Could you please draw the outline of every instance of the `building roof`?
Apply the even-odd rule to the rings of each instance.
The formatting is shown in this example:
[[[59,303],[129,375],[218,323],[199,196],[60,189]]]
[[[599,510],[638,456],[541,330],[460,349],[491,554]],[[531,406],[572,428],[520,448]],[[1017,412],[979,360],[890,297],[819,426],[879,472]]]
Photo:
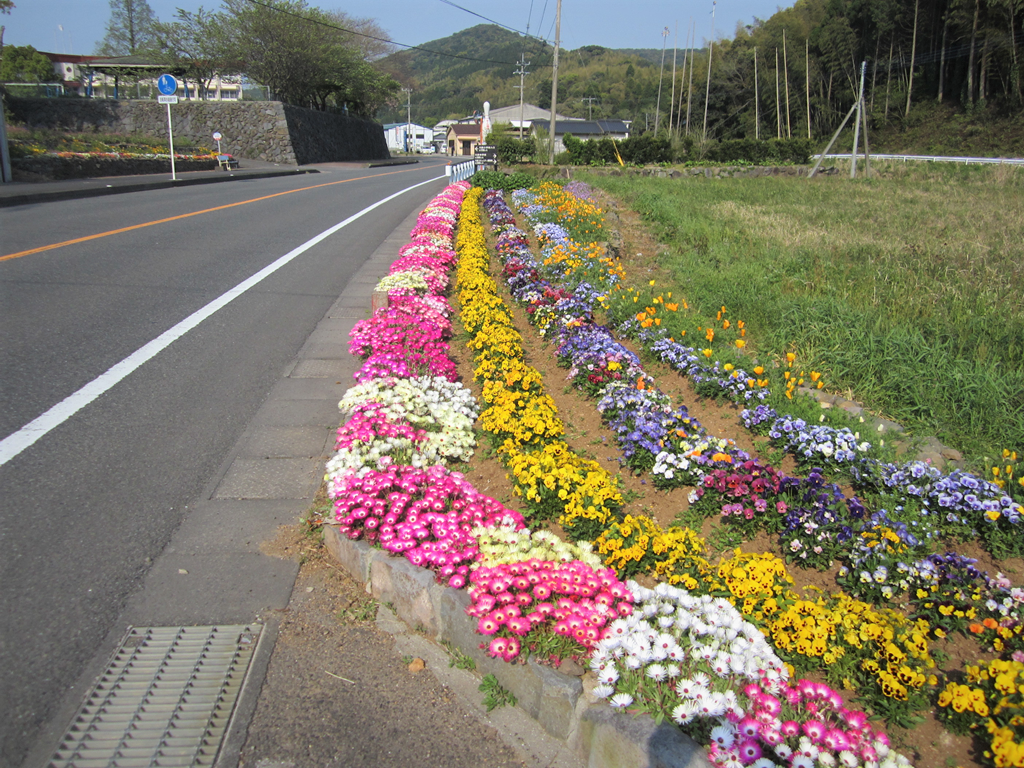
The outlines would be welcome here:
[[[448,131],[452,132],[457,137],[467,138],[474,137],[479,138],[480,134],[480,127],[479,123],[467,124],[458,123],[448,126]]]
[[[551,113],[550,108],[546,110],[532,104],[524,103],[521,116],[519,104],[490,110],[489,114],[492,124],[508,122],[514,122],[518,123],[521,119],[525,122],[544,120],[550,120]],[[556,120],[568,119],[556,113]]]

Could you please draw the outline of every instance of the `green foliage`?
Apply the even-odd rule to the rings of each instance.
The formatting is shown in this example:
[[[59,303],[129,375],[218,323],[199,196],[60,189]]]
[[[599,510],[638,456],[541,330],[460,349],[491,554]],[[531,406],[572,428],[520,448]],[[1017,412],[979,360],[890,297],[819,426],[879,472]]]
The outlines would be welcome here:
[[[625,164],[642,165],[671,162],[672,158],[671,142],[666,138],[658,138],[649,133],[620,140],[613,140],[609,138],[581,140],[569,134],[564,137],[563,142],[566,148],[567,162],[573,165],[594,165],[617,164],[619,156]]]
[[[811,155],[815,150],[814,143],[805,139],[784,139],[756,140],[752,138],[725,140],[711,144],[706,150],[704,160],[723,163],[743,162],[757,165],[800,164],[808,163]]]
[[[60,82],[60,78],[56,73],[50,60],[30,45],[24,46],[3,46],[2,51],[2,59],[0,59],[0,82],[7,83],[15,82],[34,83],[41,83]]]
[[[375,619],[380,603],[376,600],[372,598],[365,598],[367,599],[355,602],[337,615],[340,621],[348,620],[360,622],[367,622]]]
[[[487,674],[483,679],[481,684],[478,689],[485,694],[483,702],[488,712],[492,712],[495,708],[507,706],[515,706],[517,702],[516,697],[510,692],[501,686],[496,677],[492,674]]]
[[[449,663],[449,667],[452,667],[464,670],[476,670],[476,663],[473,658],[467,655],[460,649],[447,640],[441,640],[442,644],[450,656]]]
[[[244,71],[251,79],[270,87],[275,97],[290,104],[322,110],[345,107],[356,116],[370,117],[399,91],[399,84],[391,77],[377,70],[366,61],[356,35],[338,28],[351,27],[346,16],[338,12],[328,13],[310,5],[303,0],[274,0],[269,4],[253,4],[243,0],[224,0],[225,23],[230,33],[229,59],[244,63]]]
[[[539,181],[530,174],[519,172],[508,174],[498,171],[477,171],[470,180],[474,186],[489,189],[503,190],[507,195],[517,189],[533,188]]]

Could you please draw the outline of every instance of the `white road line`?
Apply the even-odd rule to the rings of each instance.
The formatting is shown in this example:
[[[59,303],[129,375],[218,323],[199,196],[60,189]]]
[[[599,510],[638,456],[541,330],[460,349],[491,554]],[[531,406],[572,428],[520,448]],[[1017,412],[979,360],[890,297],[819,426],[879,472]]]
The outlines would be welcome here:
[[[446,177],[440,176],[408,187],[367,207],[309,240],[229,290],[139,349],[17,431],[0,441],[0,467],[5,464],[118,383],[175,341],[183,336],[217,311],[307,250],[368,213],[407,192]]]

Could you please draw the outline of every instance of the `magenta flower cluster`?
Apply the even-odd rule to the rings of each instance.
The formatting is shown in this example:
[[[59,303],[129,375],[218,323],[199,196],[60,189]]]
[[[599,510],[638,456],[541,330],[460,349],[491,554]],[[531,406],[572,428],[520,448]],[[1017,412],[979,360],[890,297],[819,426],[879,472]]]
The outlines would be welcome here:
[[[351,333],[350,351],[366,360],[355,376],[357,381],[362,382],[389,376],[403,378],[422,376],[440,376],[455,382],[457,378],[456,367],[449,355],[450,348],[446,340],[451,336],[451,307],[442,295],[449,287],[449,274],[457,260],[453,245],[454,227],[466,186],[453,184],[432,201],[419,217],[411,235],[411,242],[399,249],[399,258],[390,266],[389,277],[409,276],[424,280],[428,288],[425,296],[408,287],[396,287],[388,292],[388,306],[380,309],[370,318],[357,324]]]
[[[735,729],[725,728],[713,730],[709,756],[717,765],[725,764],[730,758],[746,766],[763,757],[793,768],[812,768],[819,765],[847,766],[851,768],[864,764],[877,765],[890,754],[889,742],[885,733],[872,728],[865,713],[845,707],[842,696],[827,685],[806,680],[800,680],[787,685],[774,695],[754,682],[745,686],[743,692],[751,704],[744,717],[735,722]]]
[[[612,569],[595,570],[580,561],[558,562],[531,559],[522,562],[479,568],[472,573],[470,591],[471,604],[466,612],[478,619],[478,632],[492,638],[488,646],[489,656],[513,661],[522,649],[522,638],[534,629],[543,627],[557,634],[574,640],[589,651],[596,646],[609,622],[632,612],[633,596]]]
[[[406,423],[397,423],[389,419],[383,407],[376,403],[366,403],[356,407],[348,420],[338,429],[335,450],[349,450],[358,444],[369,445],[382,440],[391,441],[406,439],[414,447],[426,439],[426,430],[417,429]]]
[[[361,477],[351,475],[341,480],[335,488],[335,510],[340,532],[354,539],[362,537],[379,544],[385,551],[404,556],[415,565],[435,570],[439,582],[455,588],[466,586],[470,565],[479,553],[473,527],[503,525],[521,529],[524,521],[519,513],[480,493],[460,474],[440,466],[418,469],[408,466],[393,466],[381,472],[371,471]]]

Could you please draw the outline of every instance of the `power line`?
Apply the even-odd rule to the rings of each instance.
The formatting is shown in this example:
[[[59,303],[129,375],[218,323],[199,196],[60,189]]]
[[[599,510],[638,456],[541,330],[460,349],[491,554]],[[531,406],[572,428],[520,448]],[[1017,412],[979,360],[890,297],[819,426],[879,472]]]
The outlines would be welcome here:
[[[419,46],[400,43],[386,38],[379,37],[347,28],[303,15],[259,0],[246,0],[250,3],[321,26],[412,50],[416,50],[443,57],[507,66],[516,66],[517,62],[502,61],[485,59],[469,56],[441,52]]]
[[[520,30],[513,28],[495,20],[489,18],[455,3],[450,0],[439,0],[443,3],[463,11],[484,20],[510,31],[517,33],[541,42],[546,42],[538,37],[530,35],[528,31],[524,33]]]

